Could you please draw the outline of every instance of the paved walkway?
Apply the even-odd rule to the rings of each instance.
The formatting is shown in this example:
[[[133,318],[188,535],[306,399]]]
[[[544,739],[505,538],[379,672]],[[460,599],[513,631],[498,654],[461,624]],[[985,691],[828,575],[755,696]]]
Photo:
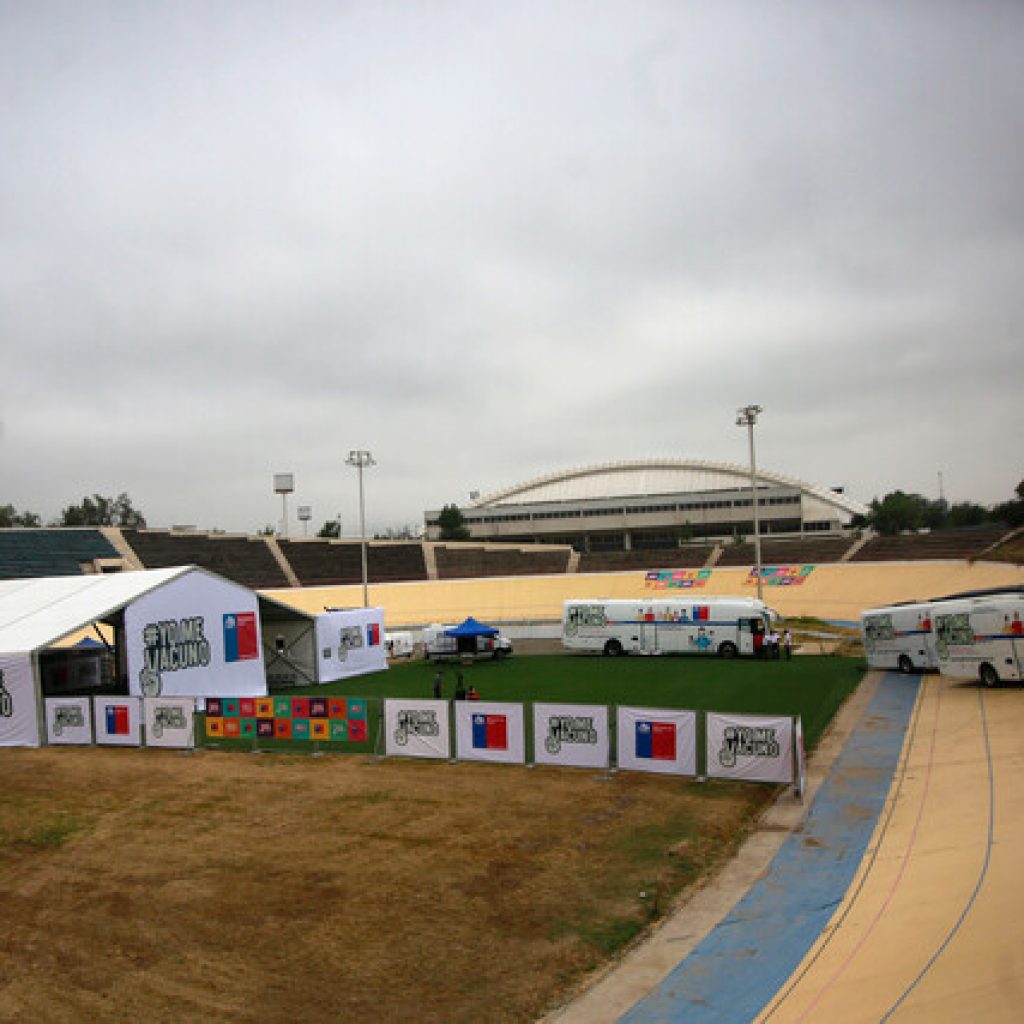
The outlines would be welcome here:
[[[1024,760],[1024,695],[1018,687],[991,691],[931,675],[922,679],[886,674],[871,695],[803,822],[795,822],[768,868],[724,919],[699,942],[684,934],[688,905],[664,931],[662,947],[678,938],[681,949],[674,965],[655,978],[625,961],[622,968],[554,1019],[654,1024],[665,1022],[830,1021],[1018,1021],[1024,1019],[1024,902],[1016,878],[1024,844],[1024,799],[1015,772]],[[702,928],[698,912],[692,926]]]

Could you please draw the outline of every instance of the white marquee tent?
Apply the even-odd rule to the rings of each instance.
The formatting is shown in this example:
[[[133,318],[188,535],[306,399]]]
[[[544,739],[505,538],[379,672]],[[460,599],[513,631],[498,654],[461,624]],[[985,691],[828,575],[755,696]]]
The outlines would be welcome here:
[[[257,595],[248,589],[199,568],[190,566],[106,575],[0,580],[0,746],[37,746],[43,741],[44,658],[50,648],[90,625],[104,623],[115,628],[119,676],[126,677],[130,694],[146,696],[266,695]]]

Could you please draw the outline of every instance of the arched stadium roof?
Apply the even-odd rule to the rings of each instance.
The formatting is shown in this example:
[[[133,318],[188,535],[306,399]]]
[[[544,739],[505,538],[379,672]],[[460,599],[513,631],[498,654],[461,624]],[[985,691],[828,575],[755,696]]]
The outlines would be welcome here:
[[[531,502],[574,501],[663,494],[696,493],[749,486],[750,468],[737,464],[685,459],[648,459],[621,461],[578,467],[537,477],[482,496],[468,506],[475,509]],[[831,489],[786,475],[758,469],[757,476],[760,483],[799,489],[805,494],[850,515],[864,515],[869,511],[867,506]]]

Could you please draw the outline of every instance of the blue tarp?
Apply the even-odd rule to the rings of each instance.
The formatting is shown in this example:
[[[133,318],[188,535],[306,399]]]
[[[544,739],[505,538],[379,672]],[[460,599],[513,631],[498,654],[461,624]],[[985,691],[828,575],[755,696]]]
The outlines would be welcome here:
[[[499,629],[479,623],[474,617],[468,617],[459,625],[445,630],[445,635],[452,637],[477,637],[481,636],[492,637],[498,635]]]

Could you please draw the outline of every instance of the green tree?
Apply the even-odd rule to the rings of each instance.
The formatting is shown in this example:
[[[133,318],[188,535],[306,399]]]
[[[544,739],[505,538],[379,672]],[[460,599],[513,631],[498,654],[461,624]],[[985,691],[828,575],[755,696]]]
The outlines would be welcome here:
[[[908,494],[899,489],[886,495],[880,500],[876,497],[870,504],[869,524],[879,533],[885,535],[894,535],[904,531],[921,529],[925,524],[925,515],[929,500],[916,493]]]
[[[318,538],[331,539],[336,539],[340,538],[341,525],[339,520],[326,520],[323,525],[316,535]]]
[[[65,508],[57,525],[68,527],[81,526],[108,526],[141,528],[146,526],[146,520],[140,511],[134,509],[127,493],[123,492],[115,498],[95,494],[91,497],[84,497],[80,505],[70,505]]]
[[[458,506],[453,504],[443,506],[438,518],[441,540],[466,540],[470,538],[470,532],[466,524],[464,516]]]
[[[977,526],[990,521],[990,514],[988,510],[979,504],[971,502],[963,502],[951,505],[945,524],[950,527],[962,527]]]
[[[1017,486],[1015,490],[1017,498],[998,505],[993,509],[992,518],[997,521],[1005,523],[1012,527],[1024,526],[1024,479]]]
[[[41,523],[39,515],[32,512],[18,512],[12,504],[0,506],[0,528],[22,527],[35,528],[40,527]]]

